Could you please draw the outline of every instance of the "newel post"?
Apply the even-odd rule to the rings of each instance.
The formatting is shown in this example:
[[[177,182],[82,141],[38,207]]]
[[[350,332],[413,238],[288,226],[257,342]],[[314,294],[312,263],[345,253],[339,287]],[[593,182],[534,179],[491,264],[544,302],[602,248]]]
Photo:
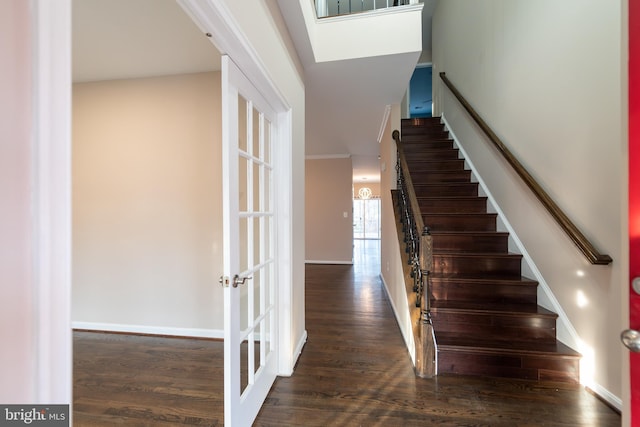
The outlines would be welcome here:
[[[431,318],[430,305],[430,274],[433,268],[433,256],[432,237],[430,233],[429,228],[425,226],[420,237],[420,249],[419,260],[421,272],[422,287],[421,298],[421,311],[419,321],[419,342],[416,350],[416,374],[420,377],[427,378],[431,378],[437,375],[437,346]]]

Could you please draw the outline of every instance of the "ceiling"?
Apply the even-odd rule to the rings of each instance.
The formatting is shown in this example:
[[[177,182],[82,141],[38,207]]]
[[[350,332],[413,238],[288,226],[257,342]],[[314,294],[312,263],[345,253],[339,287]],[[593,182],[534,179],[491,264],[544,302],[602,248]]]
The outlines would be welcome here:
[[[174,0],[72,0],[72,72],[74,82],[79,82],[146,77],[220,70],[220,55],[212,43],[197,27]]]
[[[72,5],[73,81],[80,82],[134,78],[220,70],[220,55],[212,43],[197,27],[174,0],[73,0]],[[307,154],[314,156],[350,155],[353,161],[354,181],[379,181],[379,145],[377,140],[386,105],[400,102],[410,77],[396,74],[397,65],[409,62],[415,64],[415,56],[404,54],[315,64],[305,28],[290,15],[282,3],[290,0],[279,0],[285,21],[305,69]],[[423,47],[430,59],[431,33],[431,17],[436,0],[426,0],[423,15]]]

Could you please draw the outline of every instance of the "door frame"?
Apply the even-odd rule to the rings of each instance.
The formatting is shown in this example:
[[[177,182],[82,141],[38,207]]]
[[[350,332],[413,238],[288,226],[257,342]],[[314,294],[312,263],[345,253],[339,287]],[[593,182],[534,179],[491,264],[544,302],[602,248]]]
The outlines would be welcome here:
[[[31,327],[33,342],[37,350],[25,357],[24,378],[31,378],[32,384],[22,396],[15,396],[17,400],[38,403],[72,403],[71,246],[71,0],[59,0],[53,4],[48,0],[33,0],[27,3],[16,0],[15,15],[28,17],[31,31],[30,50],[23,72],[31,74],[31,120],[23,126],[29,134],[31,144],[21,148],[30,153],[31,197],[30,205],[34,214],[29,232],[23,238],[30,242],[31,266],[30,288],[23,286],[19,291],[21,297],[33,300],[31,312],[25,313],[25,319],[36,318]],[[204,29],[220,52],[229,55],[276,110],[279,131],[273,155],[281,170],[273,178],[280,191],[275,203],[276,215],[281,224],[277,232],[279,290],[278,295],[281,313],[292,313],[292,186],[292,111],[282,94],[270,79],[263,64],[224,3],[201,0],[177,0],[181,6],[200,28]],[[280,315],[279,320],[279,345],[278,375],[291,375],[294,365],[291,317]]]

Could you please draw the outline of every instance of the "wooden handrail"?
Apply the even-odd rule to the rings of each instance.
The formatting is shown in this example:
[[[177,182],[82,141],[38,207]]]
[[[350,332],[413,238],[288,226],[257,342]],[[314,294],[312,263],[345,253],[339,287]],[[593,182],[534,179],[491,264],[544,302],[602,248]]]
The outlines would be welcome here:
[[[411,209],[413,213],[416,224],[417,232],[421,234],[424,230],[425,225],[421,214],[419,205],[410,174],[408,165],[404,151],[403,144],[400,139],[400,134],[398,130],[393,130],[392,136],[396,143],[399,154],[400,161],[400,165],[403,171],[410,203]]]
[[[585,256],[591,264],[603,265],[607,265],[612,262],[612,258],[608,255],[599,253],[595,247],[575,225],[511,152],[456,88],[446,76],[446,72],[440,72],[440,76],[444,83],[450,90],[483,131],[496,148],[503,156],[543,205],[578,248]]]

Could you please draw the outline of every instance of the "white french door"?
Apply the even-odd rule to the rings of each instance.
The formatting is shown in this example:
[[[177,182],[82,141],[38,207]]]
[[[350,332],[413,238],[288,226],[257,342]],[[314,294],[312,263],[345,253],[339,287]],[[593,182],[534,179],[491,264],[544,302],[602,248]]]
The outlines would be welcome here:
[[[274,171],[272,143],[276,134],[276,113],[228,56],[222,55],[223,149],[224,272],[222,279],[225,305],[224,380],[225,426],[248,426],[252,424],[275,379],[277,370],[276,250],[275,246],[276,218],[274,214]]]

